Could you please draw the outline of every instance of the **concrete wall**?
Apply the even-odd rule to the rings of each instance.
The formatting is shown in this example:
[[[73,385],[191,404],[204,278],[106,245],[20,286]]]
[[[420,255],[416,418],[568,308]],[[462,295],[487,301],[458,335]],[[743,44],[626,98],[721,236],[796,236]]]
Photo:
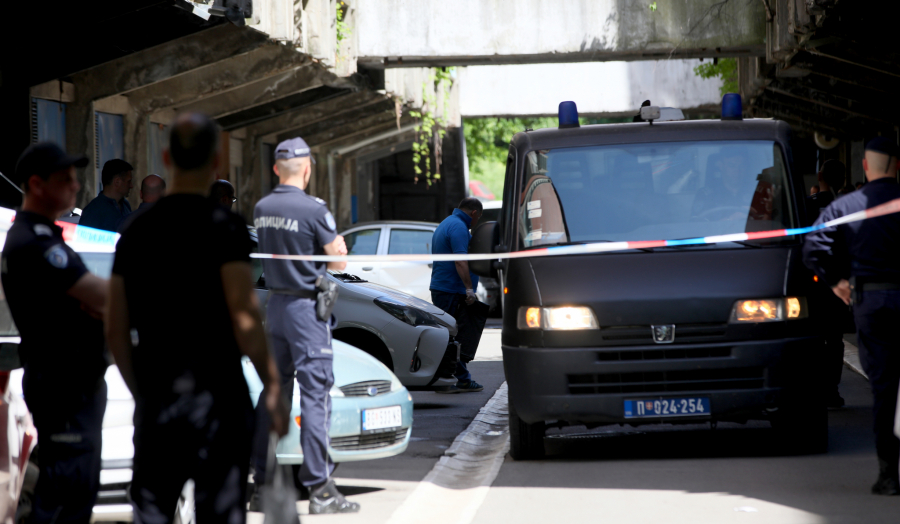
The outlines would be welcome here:
[[[649,99],[655,105],[687,109],[709,107],[716,111],[720,102],[719,89],[722,81],[715,79],[704,80],[693,73],[693,68],[701,62],[697,60],[663,60],[657,61],[586,63],[485,66],[472,66],[460,69],[458,73],[460,89],[460,110],[464,116],[557,115],[559,101],[574,100],[581,114],[635,115],[642,101]]]
[[[421,65],[449,63],[466,64],[610,60],[675,54],[691,56],[712,56],[717,53],[764,55],[765,29],[765,13],[762,2],[706,0],[656,2],[656,10],[651,10],[647,0],[521,0],[514,2],[503,0],[357,0],[357,19],[360,62],[377,62],[389,59],[388,67],[420,61]]]

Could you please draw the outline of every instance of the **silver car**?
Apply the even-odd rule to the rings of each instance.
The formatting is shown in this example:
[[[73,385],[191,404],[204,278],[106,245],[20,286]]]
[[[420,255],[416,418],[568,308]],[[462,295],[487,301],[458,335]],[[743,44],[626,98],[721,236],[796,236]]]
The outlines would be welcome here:
[[[339,285],[339,293],[333,313],[338,321],[332,337],[365,351],[380,361],[397,376],[403,385],[410,389],[438,389],[453,386],[457,382],[453,376],[454,366],[447,364],[448,360],[455,360],[459,345],[453,340],[457,333],[456,320],[448,314],[430,303],[398,290],[369,282],[364,278],[344,272],[329,271],[329,278]],[[265,305],[269,294],[259,259],[254,259],[257,293],[261,303]],[[256,241],[256,233],[251,229],[251,239]]]

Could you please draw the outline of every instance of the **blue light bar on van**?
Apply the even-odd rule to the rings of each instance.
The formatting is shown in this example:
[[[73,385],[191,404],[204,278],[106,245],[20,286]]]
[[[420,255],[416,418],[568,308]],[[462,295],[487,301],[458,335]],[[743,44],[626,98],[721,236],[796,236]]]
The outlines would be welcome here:
[[[742,105],[741,96],[736,93],[728,93],[723,96],[722,103],[721,120],[742,120]]]
[[[575,128],[580,127],[579,121],[579,117],[576,104],[572,101],[563,101],[565,102],[560,102],[558,110],[559,126],[560,129],[569,128]]]

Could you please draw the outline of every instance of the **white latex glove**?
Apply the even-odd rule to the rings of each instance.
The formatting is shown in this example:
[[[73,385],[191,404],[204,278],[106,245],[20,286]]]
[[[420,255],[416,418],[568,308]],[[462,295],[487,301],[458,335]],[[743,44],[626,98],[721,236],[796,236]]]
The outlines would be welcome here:
[[[473,304],[477,299],[477,296],[473,289],[467,289],[466,292],[466,304],[469,305]]]

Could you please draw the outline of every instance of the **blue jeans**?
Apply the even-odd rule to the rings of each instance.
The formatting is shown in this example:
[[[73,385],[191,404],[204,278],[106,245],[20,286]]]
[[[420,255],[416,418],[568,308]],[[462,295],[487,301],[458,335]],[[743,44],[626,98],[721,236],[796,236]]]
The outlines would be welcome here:
[[[465,302],[466,295],[435,290],[430,290],[432,297],[432,303],[436,306],[449,314],[459,323],[458,312],[460,304]],[[472,379],[471,374],[468,370],[466,363],[460,359],[457,363],[457,367],[455,376],[459,382],[467,382]]]

